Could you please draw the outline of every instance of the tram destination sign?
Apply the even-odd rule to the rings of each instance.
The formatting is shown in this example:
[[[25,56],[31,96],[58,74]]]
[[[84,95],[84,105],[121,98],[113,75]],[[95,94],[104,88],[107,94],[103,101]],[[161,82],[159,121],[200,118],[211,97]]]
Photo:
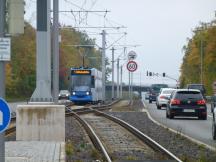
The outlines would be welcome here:
[[[0,38],[0,61],[10,61],[11,57],[11,39],[9,38]]]
[[[91,74],[91,70],[72,70],[71,73],[73,75],[77,75],[75,74],[80,75],[84,75],[89,74],[87,75]]]

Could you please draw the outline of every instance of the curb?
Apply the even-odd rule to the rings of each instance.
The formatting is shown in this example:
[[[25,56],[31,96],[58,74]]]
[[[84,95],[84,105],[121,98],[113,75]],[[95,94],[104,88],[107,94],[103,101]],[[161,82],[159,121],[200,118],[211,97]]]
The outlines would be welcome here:
[[[216,148],[213,147],[200,141],[193,138],[183,133],[180,133],[173,129],[168,127],[163,124],[162,124],[154,119],[153,118],[150,114],[148,110],[146,109],[142,112],[146,112],[148,116],[149,119],[156,124],[166,129],[167,129],[172,132],[182,136],[199,145],[204,145],[204,146],[212,151],[216,151]],[[144,108],[145,108],[147,107],[143,100],[142,101]]]
[[[65,162],[66,160],[65,146],[65,142],[62,142],[60,145],[60,153],[59,162]]]

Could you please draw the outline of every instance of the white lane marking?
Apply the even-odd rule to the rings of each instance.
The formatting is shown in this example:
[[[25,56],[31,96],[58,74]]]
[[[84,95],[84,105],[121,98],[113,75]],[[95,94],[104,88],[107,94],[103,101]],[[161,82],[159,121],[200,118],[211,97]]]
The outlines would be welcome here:
[[[150,120],[157,124],[157,125],[162,126],[162,127],[171,131],[177,134],[178,134],[180,133],[174,129],[171,128],[167,126],[166,125],[159,122],[153,118],[147,108],[147,106],[145,110]],[[204,145],[205,146],[211,150],[216,151],[216,148],[209,145],[203,142],[198,140],[183,133],[179,134],[181,135],[190,140],[193,142],[194,142],[200,145]],[[143,105],[146,106],[145,101],[142,100]]]
[[[212,118],[214,116],[211,115],[209,115],[207,116]]]

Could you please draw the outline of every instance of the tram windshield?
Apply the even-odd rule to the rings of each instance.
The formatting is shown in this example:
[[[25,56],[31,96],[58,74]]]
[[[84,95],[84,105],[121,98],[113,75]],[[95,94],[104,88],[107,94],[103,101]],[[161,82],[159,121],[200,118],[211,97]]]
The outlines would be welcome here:
[[[72,75],[72,81],[71,79],[72,83],[72,90],[77,91],[89,91],[91,86],[91,75]]]

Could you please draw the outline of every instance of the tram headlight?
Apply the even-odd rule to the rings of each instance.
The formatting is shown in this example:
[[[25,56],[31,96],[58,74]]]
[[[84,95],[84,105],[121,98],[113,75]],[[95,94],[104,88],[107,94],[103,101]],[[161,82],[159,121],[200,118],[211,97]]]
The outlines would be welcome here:
[[[89,92],[86,92],[86,95],[89,95]]]
[[[76,93],[74,92],[71,93],[74,95],[76,95]]]

